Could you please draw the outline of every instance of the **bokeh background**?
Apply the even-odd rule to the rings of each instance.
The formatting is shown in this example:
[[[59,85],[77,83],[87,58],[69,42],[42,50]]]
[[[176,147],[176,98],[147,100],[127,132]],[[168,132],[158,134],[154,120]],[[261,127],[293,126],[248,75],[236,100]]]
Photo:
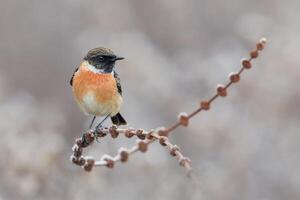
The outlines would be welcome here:
[[[298,199],[300,194],[300,134],[300,93],[298,83],[300,79],[299,42],[300,29],[299,18],[300,0],[259,0],[221,1],[199,0],[182,1],[178,0],[127,1],[33,0],[22,1],[12,0],[0,0],[0,7],[0,153],[0,199],[46,199],[70,199],[74,200],[89,199],[208,199],[212,200],[253,199],[265,200]],[[216,84],[227,82],[227,74],[239,69],[240,59],[246,56],[261,36],[268,37],[268,47],[254,63],[255,67],[243,74],[241,82],[230,89],[228,98],[216,100],[211,110],[193,118],[188,128],[180,128],[173,133],[170,140],[180,146],[184,154],[191,158],[193,166],[199,178],[200,185],[196,188],[185,175],[184,169],[158,144],[152,145],[147,154],[137,153],[124,165],[119,164],[115,169],[97,168],[88,174],[68,161],[74,140],[87,128],[91,118],[84,116],[77,107],[73,99],[69,82],[72,73],[88,50],[97,46],[108,47],[127,59],[118,63],[117,70],[121,76],[124,93],[124,105],[121,111],[131,126],[148,129],[168,125],[173,122],[180,111],[190,112],[199,105],[200,100],[210,97],[215,91]],[[108,138],[89,149],[89,153],[99,159],[103,153],[115,154],[119,147],[130,147],[136,141],[120,137],[116,142]]]

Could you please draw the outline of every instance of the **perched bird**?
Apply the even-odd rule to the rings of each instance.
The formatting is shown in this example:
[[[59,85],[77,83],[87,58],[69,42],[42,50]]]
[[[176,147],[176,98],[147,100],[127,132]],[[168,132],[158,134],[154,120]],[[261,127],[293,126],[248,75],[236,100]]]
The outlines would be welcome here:
[[[105,116],[104,118],[96,128],[101,127],[103,122],[109,117],[111,117],[112,123],[118,126],[127,124],[126,121],[119,112],[123,101],[122,96],[122,90],[119,76],[118,75],[115,70],[115,62],[124,59],[123,57],[117,57],[109,48],[99,47],[88,51],[81,64],[74,72],[70,81],[74,97],[79,107],[85,114],[94,116],[90,125],[90,129],[95,121],[96,116]]]

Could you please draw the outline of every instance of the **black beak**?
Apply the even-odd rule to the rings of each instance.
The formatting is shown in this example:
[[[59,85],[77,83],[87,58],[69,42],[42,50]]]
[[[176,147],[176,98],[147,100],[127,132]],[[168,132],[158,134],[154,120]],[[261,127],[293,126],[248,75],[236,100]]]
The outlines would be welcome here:
[[[123,57],[116,57],[115,56],[114,61],[126,59]]]

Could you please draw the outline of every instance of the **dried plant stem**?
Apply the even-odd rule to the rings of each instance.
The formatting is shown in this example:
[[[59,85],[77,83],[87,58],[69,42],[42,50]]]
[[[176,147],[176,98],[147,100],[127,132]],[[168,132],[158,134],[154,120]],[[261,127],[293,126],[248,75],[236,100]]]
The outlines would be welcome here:
[[[145,131],[143,129],[127,128],[119,128],[114,125],[108,128],[104,127],[98,130],[91,130],[83,135],[82,137],[77,139],[75,144],[73,147],[73,154],[71,157],[72,162],[83,167],[87,171],[91,171],[94,166],[105,166],[109,168],[113,168],[116,162],[126,162],[131,155],[139,151],[146,152],[150,144],[158,140],[160,144],[168,150],[172,156],[176,157],[180,165],[186,169],[188,176],[192,176],[192,171],[191,162],[189,158],[183,156],[179,148],[171,143],[168,138],[171,133],[180,126],[188,126],[190,119],[202,111],[206,111],[210,109],[212,102],[219,97],[223,97],[227,96],[227,89],[234,83],[239,82],[242,72],[246,69],[250,69],[252,65],[251,61],[259,56],[259,51],[261,51],[265,48],[266,41],[263,37],[256,45],[256,49],[250,52],[250,58],[241,60],[241,69],[237,72],[229,74],[229,82],[225,85],[217,85],[216,94],[206,101],[201,101],[199,107],[189,114],[184,113],[180,113],[178,117],[178,121],[166,128],[162,127],[155,130]],[[96,138],[97,140],[110,134],[112,138],[117,138],[121,133],[126,137],[130,138],[134,136],[138,138],[137,144],[130,149],[120,148],[119,153],[114,157],[104,155],[100,160],[96,161],[92,158],[82,156],[83,149],[93,143]]]

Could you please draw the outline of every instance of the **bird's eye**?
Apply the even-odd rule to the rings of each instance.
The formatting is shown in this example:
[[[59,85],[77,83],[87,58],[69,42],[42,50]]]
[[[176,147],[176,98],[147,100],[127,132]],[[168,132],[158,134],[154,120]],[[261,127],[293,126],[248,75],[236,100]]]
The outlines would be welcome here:
[[[99,55],[98,60],[102,62],[103,60],[104,62],[104,57],[102,56],[100,56]]]

